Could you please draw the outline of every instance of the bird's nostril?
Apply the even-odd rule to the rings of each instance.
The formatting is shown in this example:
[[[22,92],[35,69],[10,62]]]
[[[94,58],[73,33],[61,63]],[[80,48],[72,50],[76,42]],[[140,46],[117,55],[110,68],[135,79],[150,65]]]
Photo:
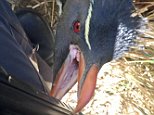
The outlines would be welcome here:
[[[80,57],[80,52],[81,52],[78,46],[79,45],[75,45],[71,44],[70,47],[70,54],[73,59],[72,60],[74,59],[78,62],[81,60],[79,59]]]

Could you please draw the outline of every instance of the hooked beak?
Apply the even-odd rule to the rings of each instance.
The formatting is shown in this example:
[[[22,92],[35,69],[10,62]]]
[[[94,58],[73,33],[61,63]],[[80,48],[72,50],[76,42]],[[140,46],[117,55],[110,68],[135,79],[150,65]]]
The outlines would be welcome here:
[[[72,87],[77,81],[78,83],[78,99],[76,108],[74,109],[74,113],[80,112],[83,107],[89,102],[94,93],[94,92],[96,85],[97,74],[99,70],[99,69],[96,64],[89,65],[88,62],[80,49],[77,45],[73,45],[71,44],[70,46],[68,55],[59,71],[56,76],[56,79],[53,85],[50,95],[58,99],[62,99],[62,98]]]

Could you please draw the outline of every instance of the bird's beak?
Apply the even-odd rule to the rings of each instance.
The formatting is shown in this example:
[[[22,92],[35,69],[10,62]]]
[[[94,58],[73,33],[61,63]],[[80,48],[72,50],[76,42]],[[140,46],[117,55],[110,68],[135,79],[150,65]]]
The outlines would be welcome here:
[[[96,84],[97,74],[99,70],[96,64],[91,64],[87,61],[85,57],[80,49],[77,45],[70,45],[69,52],[62,66],[56,76],[56,79],[52,88],[51,92],[51,96],[56,97],[54,98],[60,99],[71,89],[74,84],[78,81],[78,99],[76,108],[74,109],[74,113],[79,112],[80,112],[83,107],[89,102],[94,93],[95,88]]]

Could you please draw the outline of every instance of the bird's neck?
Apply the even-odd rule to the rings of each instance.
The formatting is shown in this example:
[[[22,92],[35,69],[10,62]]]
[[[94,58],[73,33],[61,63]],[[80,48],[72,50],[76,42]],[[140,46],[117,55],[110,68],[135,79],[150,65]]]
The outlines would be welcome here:
[[[128,28],[127,26],[122,23],[119,24],[118,28],[118,32],[116,38],[114,49],[113,59],[117,59],[121,57],[125,52],[128,52],[130,47],[133,46],[138,45],[135,43],[135,39],[141,34],[142,34],[143,31],[146,27],[147,20],[146,19],[142,19],[141,18],[137,19],[135,23],[134,23],[132,28]]]

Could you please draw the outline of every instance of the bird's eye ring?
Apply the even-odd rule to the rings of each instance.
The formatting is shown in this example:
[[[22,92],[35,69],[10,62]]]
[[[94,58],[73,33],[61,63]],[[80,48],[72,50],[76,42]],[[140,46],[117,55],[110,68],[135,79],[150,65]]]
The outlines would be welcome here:
[[[79,21],[75,21],[73,24],[73,30],[75,33],[79,33],[80,31],[80,22]]]

